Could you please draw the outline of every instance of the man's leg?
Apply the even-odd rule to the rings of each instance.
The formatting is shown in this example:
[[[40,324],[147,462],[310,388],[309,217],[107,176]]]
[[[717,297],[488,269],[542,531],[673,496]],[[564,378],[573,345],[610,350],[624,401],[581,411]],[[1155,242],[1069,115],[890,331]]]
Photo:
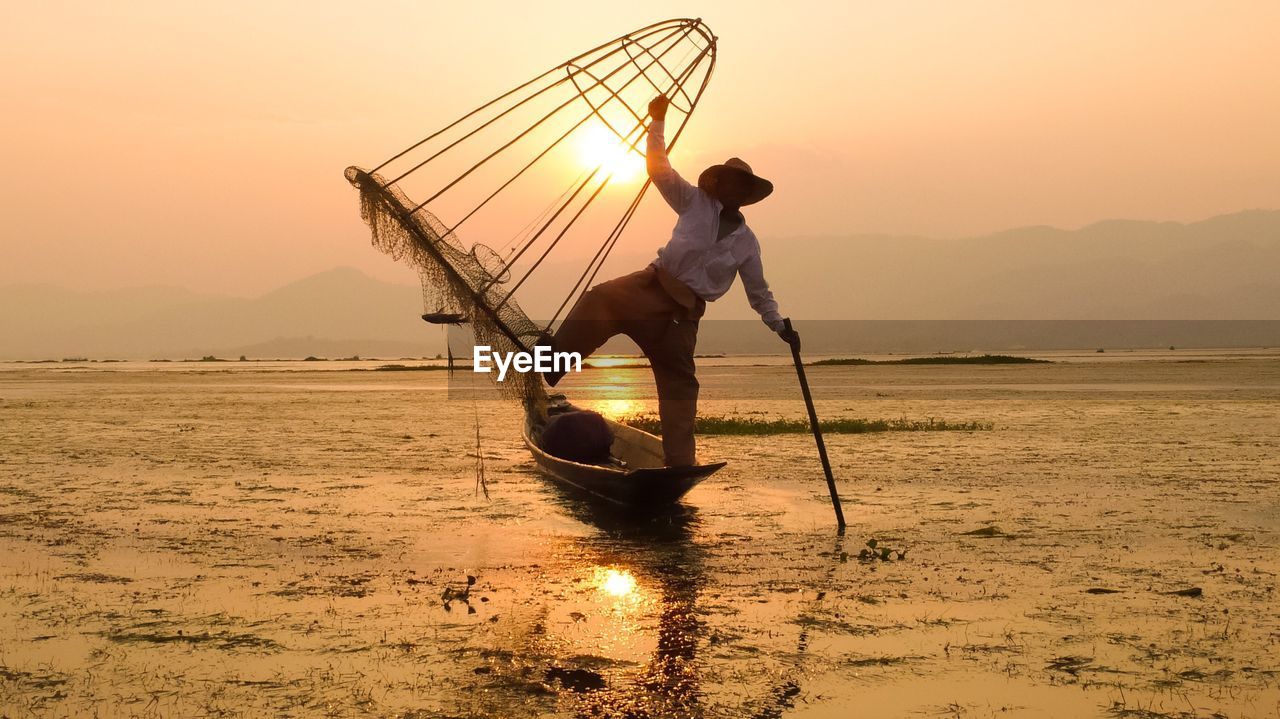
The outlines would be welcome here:
[[[556,352],[578,352],[584,360],[613,336],[623,331],[624,323],[629,316],[628,298],[638,293],[640,287],[646,280],[642,272],[636,272],[602,283],[585,292],[566,317],[551,340],[551,349]],[[563,376],[565,371],[543,373],[548,384],[554,387]]]
[[[643,347],[652,367],[659,397],[659,409],[666,466],[676,467],[696,464],[695,424],[699,386],[695,371],[694,352],[698,327],[698,320],[681,320],[669,323],[661,337]]]

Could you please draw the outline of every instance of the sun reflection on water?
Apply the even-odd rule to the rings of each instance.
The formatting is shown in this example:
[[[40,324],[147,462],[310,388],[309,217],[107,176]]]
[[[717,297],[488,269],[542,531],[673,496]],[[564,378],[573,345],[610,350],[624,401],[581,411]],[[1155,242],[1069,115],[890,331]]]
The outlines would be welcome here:
[[[613,569],[607,569],[603,573],[599,586],[601,590],[610,595],[621,598],[634,594],[636,590],[636,580],[630,572]]]
[[[603,415],[611,419],[616,419],[639,414],[644,407],[642,403],[636,400],[628,399],[608,399],[595,403],[595,409]]]
[[[618,609],[625,605],[638,605],[643,603],[643,591],[633,573],[625,568],[600,566],[593,568],[591,584],[603,599]]]

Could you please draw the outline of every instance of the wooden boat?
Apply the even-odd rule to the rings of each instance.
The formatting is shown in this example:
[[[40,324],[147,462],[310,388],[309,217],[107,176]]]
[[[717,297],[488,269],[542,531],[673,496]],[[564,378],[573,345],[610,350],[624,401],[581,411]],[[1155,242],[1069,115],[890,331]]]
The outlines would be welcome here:
[[[539,468],[553,479],[617,505],[632,508],[661,507],[675,503],[696,485],[725,466],[727,461],[684,467],[665,467],[660,437],[606,418],[614,437],[611,449],[611,463],[607,465],[585,464],[559,458],[542,451],[539,442],[540,429],[533,413],[526,413],[523,438]],[[567,404],[561,406],[561,411],[571,411],[577,408]]]

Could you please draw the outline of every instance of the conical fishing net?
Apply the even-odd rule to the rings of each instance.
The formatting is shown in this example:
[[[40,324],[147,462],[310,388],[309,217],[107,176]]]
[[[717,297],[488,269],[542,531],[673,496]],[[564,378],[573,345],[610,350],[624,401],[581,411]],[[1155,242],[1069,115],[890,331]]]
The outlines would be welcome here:
[[[644,140],[650,121],[647,103],[660,94],[671,100],[666,120],[667,148],[673,148],[709,82],[715,62],[715,37],[700,19],[674,19],[653,24],[590,49],[495,98],[403,150],[371,170],[349,167],[345,177],[360,190],[362,216],[378,249],[415,267],[421,278],[426,319],[459,320],[472,331],[476,345],[488,345],[496,353],[529,351],[591,284],[630,221],[650,184],[644,173]],[[534,323],[514,298],[533,274],[557,247],[565,254],[584,258],[585,268],[556,272],[555,287],[563,287],[545,310],[546,323]],[[531,404],[546,398],[539,373],[512,371],[498,384],[501,394]],[[485,241],[464,245],[458,235]]]
[[[424,209],[410,212],[412,204],[396,186],[386,187],[384,178],[352,166],[346,170],[346,178],[360,190],[361,216],[371,230],[373,246],[398,261],[405,261],[417,270],[421,281],[424,306],[459,315],[472,330],[477,345],[487,345],[500,352],[529,351],[534,345],[541,330],[521,309],[514,299],[503,300],[507,291],[508,269],[496,252],[481,244],[476,244],[469,250],[433,215]],[[545,395],[538,373],[511,372],[498,386],[504,396],[535,401]]]

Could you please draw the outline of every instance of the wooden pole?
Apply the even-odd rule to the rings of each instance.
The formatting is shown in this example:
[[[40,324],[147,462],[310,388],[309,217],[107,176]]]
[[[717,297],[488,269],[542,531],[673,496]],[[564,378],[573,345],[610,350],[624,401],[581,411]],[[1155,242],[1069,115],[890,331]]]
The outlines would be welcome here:
[[[790,346],[797,374],[807,408],[811,427],[816,443],[836,517],[838,526],[841,531],[845,529],[846,523],[822,435],[818,419],[808,384],[799,350],[798,342],[790,342]],[[790,318],[785,318],[784,323],[787,332],[793,332]]]

